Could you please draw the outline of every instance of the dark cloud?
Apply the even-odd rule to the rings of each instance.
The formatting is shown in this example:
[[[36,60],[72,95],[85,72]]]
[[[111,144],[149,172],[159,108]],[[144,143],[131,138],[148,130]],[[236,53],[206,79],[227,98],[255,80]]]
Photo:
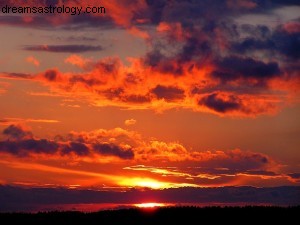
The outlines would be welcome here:
[[[20,80],[25,79],[25,80],[28,79],[32,79],[33,77],[34,76],[30,74],[20,73],[3,73],[3,77],[7,77],[7,78],[19,80],[20,78]]]
[[[240,99],[237,97],[233,95],[228,96],[227,100],[223,98],[218,95],[218,93],[214,93],[200,99],[198,103],[199,105],[203,105],[217,112],[222,113],[226,113],[230,111],[240,110],[242,108],[242,104]]]
[[[276,173],[271,171],[258,171],[255,170],[251,171],[247,171],[242,173],[252,175],[264,176],[273,177],[278,176],[280,175]]]
[[[122,159],[133,159],[134,157],[134,151],[133,153],[132,149],[122,149],[121,147],[111,144],[94,144],[93,147],[94,150],[102,155],[111,156],[116,156]]]
[[[42,51],[46,52],[63,53],[80,53],[94,51],[102,51],[104,47],[100,46],[82,45],[32,45],[30,46],[25,46],[24,45],[23,50],[32,51]]]
[[[44,139],[37,140],[33,139],[25,139],[27,140],[9,141],[11,140],[4,141],[0,141],[0,151],[23,157],[27,156],[31,154],[43,154],[41,153],[48,154],[53,154],[57,152],[58,150],[59,145],[55,142]]]
[[[232,47],[234,51],[241,53],[245,53],[253,51],[262,50],[272,50],[276,49],[276,47],[275,43],[269,40],[259,40],[252,38],[247,38],[240,43],[234,43]]]
[[[300,50],[300,33],[298,28],[298,31],[293,32],[289,32],[282,27],[285,27],[281,25],[273,32],[264,26],[244,26],[244,31],[248,32],[252,32],[252,35],[241,42],[232,42],[232,50],[239,53],[250,53],[256,51],[267,51],[271,53],[287,57],[287,59],[292,60],[298,60],[300,57],[299,48]],[[300,24],[296,24],[299,26],[300,28]]]
[[[211,42],[210,44],[209,41],[205,40],[202,40],[195,37],[191,37],[193,38],[188,38],[179,55],[179,63],[189,62],[190,61],[195,57],[206,57],[211,54],[212,50]],[[205,28],[203,31],[205,32]]]
[[[270,157],[264,154],[260,153],[243,151],[239,150],[233,150],[229,151],[225,151],[224,154],[218,154],[214,157],[210,159],[201,161],[201,167],[207,168],[209,173],[214,174],[216,170],[209,172],[210,169],[220,168],[224,168],[228,169],[222,173],[230,172],[228,173],[235,174],[240,172],[243,173],[253,173],[258,175],[262,175],[262,173],[266,173],[273,176],[272,171],[267,172],[266,168],[271,167],[274,162]]]
[[[147,16],[150,20],[152,24],[157,24],[162,20],[163,12],[163,11],[167,4],[167,1],[165,0],[146,0],[147,6],[148,4]],[[144,14],[145,15],[140,15],[142,16],[146,15]]]
[[[84,138],[80,135],[76,136],[70,134],[70,135],[65,138],[61,136],[56,136],[55,140],[45,139],[41,139],[35,138],[31,132],[26,130],[18,125],[11,125],[3,130],[3,134],[8,138],[5,140],[0,140],[0,152],[8,153],[20,157],[26,157],[32,154],[38,154],[57,155],[68,156],[72,154],[79,156],[88,156],[93,157],[93,153],[99,154],[103,156],[114,156],[123,159],[134,159],[134,153],[131,148],[127,149],[122,147],[115,144],[103,143],[99,142],[99,140],[92,140]]]
[[[124,93],[124,89],[122,88],[112,88],[108,89],[104,91],[103,91],[99,94],[103,94],[109,99],[120,99],[121,95]]]
[[[180,100],[184,99],[185,95],[183,90],[179,88],[170,86],[166,87],[167,86],[158,85],[151,91],[156,97],[156,98],[160,99],[164,99],[167,101],[173,101]]]
[[[254,2],[260,6],[260,7],[264,6],[265,7],[277,7],[278,5],[282,6],[283,5],[289,6],[292,5],[297,6],[297,5],[299,6],[300,4],[298,0],[270,0],[272,1],[266,0],[255,0]]]
[[[50,207],[52,210],[57,210],[57,208],[51,208],[60,204],[82,204],[87,203],[92,204],[100,203],[135,204],[149,198],[159,202],[175,203],[177,204],[189,202],[191,204],[211,205],[211,203],[228,204],[237,203],[235,204],[256,205],[261,205],[262,202],[266,205],[293,206],[299,205],[299,201],[300,191],[299,187],[286,186],[284,187],[267,187],[261,188],[241,186],[242,187],[225,187],[203,188],[193,188],[189,187],[169,189],[159,190],[143,190],[133,189],[126,191],[90,190],[81,190],[62,188],[25,188],[13,186],[0,186],[0,200],[3,204],[0,205],[0,212],[33,211],[48,211]]]
[[[287,175],[294,179],[299,179],[300,181],[300,173],[291,173]]]
[[[171,74],[175,76],[179,76],[183,74],[183,71],[182,64],[178,63],[170,58],[168,58],[163,55],[158,51],[154,50],[154,51],[148,53],[144,59],[144,62],[146,66],[148,66],[152,67],[153,70],[156,71],[160,72],[164,74]]]
[[[74,153],[79,156],[85,156],[89,155],[90,152],[88,147],[85,144],[77,142],[72,142],[62,147],[61,154],[63,155],[67,155],[71,153]]]
[[[300,58],[300,28],[299,30],[299,31],[294,33],[289,33],[285,31],[277,31],[272,37],[276,47],[276,50],[283,55],[291,59],[299,60]],[[300,23],[299,26],[300,27]]]
[[[135,103],[147,103],[151,101],[151,98],[149,96],[137,95],[130,95],[122,97],[122,101],[126,102]]]
[[[263,81],[280,75],[281,73],[279,66],[276,62],[265,63],[261,61],[255,60],[251,58],[230,57],[226,57],[221,60],[216,62],[216,64],[219,69],[213,72],[212,76],[220,79],[225,82],[238,79],[250,79],[250,78],[259,80]]]
[[[44,73],[44,77],[49,81],[56,81],[56,80],[58,76],[58,72],[55,70],[48,70]]]
[[[3,134],[7,136],[10,139],[17,139],[17,140],[25,138],[30,138],[34,135],[29,131],[24,129],[22,126],[18,125],[10,125],[10,126],[6,128],[3,130]]]
[[[90,87],[101,84],[102,83],[98,80],[93,78],[89,79],[85,78],[82,76],[81,76],[77,75],[79,76],[74,76],[69,79],[71,80],[69,80],[71,84],[76,83],[81,83],[86,85]]]
[[[3,152],[18,156],[19,157],[26,157],[32,154],[43,154],[52,155],[59,154],[64,156],[73,153],[78,156],[86,156],[90,155],[90,150],[85,143],[73,142],[68,143],[64,142],[60,142],[44,139],[39,139],[29,138],[31,139],[17,140],[12,141],[10,140],[0,141],[0,152]]]
[[[162,59],[166,58],[161,54],[161,52],[157,50],[153,50],[155,51],[152,51],[148,53],[147,54],[144,61],[145,64],[151,66],[151,67],[155,67],[159,65],[159,64],[162,60]]]

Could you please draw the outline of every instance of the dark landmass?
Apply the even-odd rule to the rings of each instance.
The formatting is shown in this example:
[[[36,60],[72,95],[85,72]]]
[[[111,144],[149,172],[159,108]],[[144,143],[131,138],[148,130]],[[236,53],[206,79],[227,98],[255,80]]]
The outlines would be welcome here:
[[[139,209],[135,208],[127,209],[101,211],[92,213],[74,212],[44,212],[32,214],[27,213],[4,213],[0,214],[0,221],[5,222],[1,224],[11,224],[52,225],[60,224],[67,225],[87,224],[90,225],[153,225],[160,224],[164,225],[189,224],[213,224],[216,222],[235,224],[251,224],[249,223],[260,224],[265,221],[269,225],[271,221],[275,221],[280,224],[292,224],[293,221],[297,221],[300,211],[300,206],[296,207],[289,207],[285,208],[277,207],[210,207],[203,208],[193,207],[171,207],[151,209]]]

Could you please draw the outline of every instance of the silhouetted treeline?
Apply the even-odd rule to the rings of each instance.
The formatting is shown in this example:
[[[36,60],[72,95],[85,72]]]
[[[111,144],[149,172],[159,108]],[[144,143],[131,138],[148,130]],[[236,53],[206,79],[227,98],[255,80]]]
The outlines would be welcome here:
[[[229,221],[229,224],[260,224],[265,221],[268,225],[272,221],[284,224],[292,224],[293,221],[299,221],[300,210],[300,206],[296,207],[289,207],[285,208],[279,207],[208,207],[204,208],[192,207],[171,207],[152,209],[140,209],[136,208],[116,210],[109,210],[90,213],[86,213],[73,211],[69,212],[43,212],[31,214],[29,213],[4,213],[0,214],[0,218],[1,224],[13,224],[48,225],[75,225],[79,224],[94,225],[154,225],[199,224],[211,224],[220,223],[225,224]]]

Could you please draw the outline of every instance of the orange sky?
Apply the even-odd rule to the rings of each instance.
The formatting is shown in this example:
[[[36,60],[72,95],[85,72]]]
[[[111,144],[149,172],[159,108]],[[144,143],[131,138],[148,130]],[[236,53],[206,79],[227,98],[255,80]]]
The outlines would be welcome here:
[[[125,1],[114,0],[103,3],[108,12],[104,15],[93,14],[76,16],[66,14],[56,15],[8,14],[0,13],[0,129],[0,184],[30,186],[100,188],[147,187],[155,189],[192,186],[196,187],[235,186],[246,185],[263,187],[289,185],[299,185],[300,156],[299,53],[300,42],[299,4],[280,1],[270,4],[250,0],[204,1],[185,2],[177,1]],[[65,6],[85,8],[87,3],[97,6],[98,1],[83,1],[79,3],[70,0]],[[63,5],[61,1],[38,1],[41,7],[51,4]],[[21,6],[22,2],[5,0],[0,6],[9,5]],[[35,1],[31,1],[31,6],[37,5]]]

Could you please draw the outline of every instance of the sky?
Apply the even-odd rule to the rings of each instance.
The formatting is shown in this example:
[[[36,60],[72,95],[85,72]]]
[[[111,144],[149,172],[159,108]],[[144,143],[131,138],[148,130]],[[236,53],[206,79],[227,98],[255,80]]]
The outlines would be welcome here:
[[[205,187],[246,186],[261,187],[300,186],[300,94],[300,5],[298,0],[136,0],[85,1],[65,0],[1,0],[0,7],[0,172],[0,184],[6,186],[97,190],[101,189],[120,190],[149,188],[153,189]],[[81,7],[83,12],[79,15],[72,15],[67,13],[41,14],[4,13],[6,7]],[[105,7],[105,13],[87,13],[87,7]]]

